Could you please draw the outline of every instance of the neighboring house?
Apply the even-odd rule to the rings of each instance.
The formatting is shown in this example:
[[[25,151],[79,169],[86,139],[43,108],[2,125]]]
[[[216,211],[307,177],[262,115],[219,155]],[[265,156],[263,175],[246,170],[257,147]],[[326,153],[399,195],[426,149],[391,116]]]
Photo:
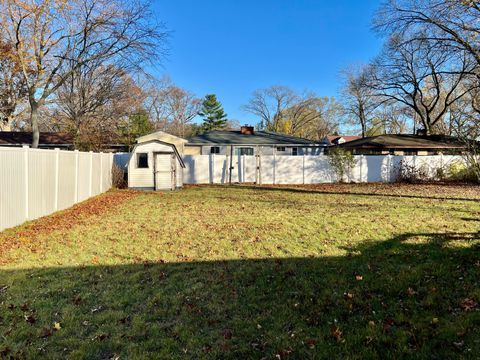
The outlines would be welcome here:
[[[139,138],[130,155],[128,162],[128,185],[130,188],[150,190],[174,190],[183,187],[183,169],[185,166],[182,158],[183,154],[183,148],[186,140],[160,131]]]
[[[374,155],[384,155],[388,154],[395,155],[427,155],[450,154],[458,154],[463,151],[464,146],[457,138],[441,135],[433,135],[427,136],[401,134],[397,135],[382,135],[362,138],[337,145],[338,147],[350,150],[355,154]]]
[[[59,132],[40,132],[39,143],[38,149],[52,149],[57,148],[65,150],[74,150],[75,146],[74,142],[74,138],[71,134]],[[32,142],[32,132],[10,131],[0,131],[0,146],[17,147],[30,146]],[[108,152],[128,151],[128,146],[119,142],[117,143],[105,144],[103,151]]]
[[[320,142],[326,146],[338,145],[355,140],[361,139],[363,137],[359,136],[348,136],[332,135],[328,135]]]
[[[73,137],[69,134],[65,133],[51,132],[41,132],[39,140],[39,148],[48,149],[60,148],[63,149],[70,150],[74,148],[74,141]],[[32,142],[32,132],[8,131],[0,131],[0,146],[17,147],[21,147],[26,145],[30,146]]]
[[[255,155],[259,154],[264,155],[318,155],[323,153],[324,146],[317,142],[310,140],[293,136],[264,131],[255,131],[253,127],[243,125],[239,131],[211,131],[188,139],[188,143],[185,144],[185,155],[206,155],[210,154],[231,155]]]

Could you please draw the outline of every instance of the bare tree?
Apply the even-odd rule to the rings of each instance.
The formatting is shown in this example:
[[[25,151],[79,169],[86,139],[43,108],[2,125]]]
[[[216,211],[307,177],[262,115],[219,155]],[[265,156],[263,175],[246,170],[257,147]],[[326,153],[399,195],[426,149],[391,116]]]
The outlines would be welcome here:
[[[478,1],[470,0],[388,0],[381,7],[374,21],[374,25],[379,32],[390,34],[401,34],[405,40],[426,40],[439,44],[444,48],[449,47],[451,51],[460,51],[468,53],[480,67],[480,48],[478,44],[478,38],[480,34],[480,6]]]
[[[2,125],[11,128],[13,118],[18,110],[20,104],[26,100],[27,90],[25,80],[20,65],[12,52],[13,48],[13,44],[0,41],[0,129]]]
[[[467,75],[473,71],[471,63],[465,53],[459,53],[443,52],[436,46],[425,40],[407,41],[398,36],[392,36],[381,55],[371,64],[371,79],[368,84],[375,92],[378,97],[392,100],[412,109],[422,125],[427,134],[434,132],[436,126],[441,123],[452,105],[468,93],[470,89],[461,86]]]
[[[277,132],[281,130],[282,122],[286,110],[301,102],[300,98],[293,90],[286,86],[279,85],[275,85],[267,88],[254,91],[248,103],[241,108],[245,111],[259,117],[260,121],[259,128]]]
[[[114,134],[119,126],[123,126],[128,117],[142,107],[143,101],[143,93],[133,80],[124,70],[112,65],[103,65],[98,61],[79,67],[71,63],[75,68],[67,79],[58,89],[53,100],[55,112],[51,117],[61,130],[70,132],[74,135],[77,144],[85,148],[90,148],[89,139],[94,139],[98,146]],[[99,133],[105,134],[105,137],[99,136]]]
[[[369,78],[370,75],[368,66],[352,66],[342,71],[343,78],[342,101],[344,115],[354,124],[360,124],[362,137],[365,137],[368,128],[374,116],[375,111],[382,101],[378,98],[369,83],[370,79]]]
[[[148,4],[140,1],[129,2],[125,0],[29,0],[25,1],[15,0],[0,0],[0,30],[5,38],[14,45],[14,55],[21,67],[28,91],[28,99],[31,113],[30,120],[33,133],[33,148],[38,146],[39,133],[38,114],[39,109],[67,80],[75,70],[96,60],[107,63],[124,62],[137,66],[148,61],[154,61],[164,54],[164,45],[167,34],[161,25],[154,22]],[[75,66],[65,66],[67,61]],[[33,68],[33,76],[29,73]]]
[[[167,85],[163,84],[154,93],[154,98],[150,102],[149,112],[154,115],[152,116],[156,129],[166,131],[178,136],[183,137],[190,135],[188,129],[189,126],[197,115],[201,105],[201,99],[197,98],[194,94],[171,83]]]
[[[342,110],[341,106],[334,97],[318,97],[313,93],[308,93],[307,97],[302,99],[290,108],[286,109],[283,120],[285,124],[284,131],[288,134],[299,136],[315,140],[320,140],[328,135],[338,131]]]

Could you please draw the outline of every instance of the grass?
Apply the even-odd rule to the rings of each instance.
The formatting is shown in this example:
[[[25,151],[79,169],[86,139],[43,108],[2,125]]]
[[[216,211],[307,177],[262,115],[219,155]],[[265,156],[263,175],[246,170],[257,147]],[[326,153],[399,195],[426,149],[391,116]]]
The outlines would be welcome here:
[[[233,359],[338,358],[479,358],[480,348],[480,188],[466,186],[396,185],[330,185],[305,187],[191,187],[175,193],[156,193],[112,191],[67,210],[4,232],[0,236],[0,357],[25,358],[209,358]]]

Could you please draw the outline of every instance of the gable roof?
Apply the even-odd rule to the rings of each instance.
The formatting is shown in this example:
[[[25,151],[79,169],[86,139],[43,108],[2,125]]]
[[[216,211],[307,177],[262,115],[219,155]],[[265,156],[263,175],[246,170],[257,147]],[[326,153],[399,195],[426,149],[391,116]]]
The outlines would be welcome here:
[[[13,146],[30,145],[32,142],[32,132],[3,131],[0,131],[0,146]],[[67,133],[49,132],[40,132],[39,145],[42,146],[72,146],[74,142],[73,136]]]
[[[152,140],[156,140],[156,139],[167,142],[172,143],[185,143],[188,141],[187,140],[171,134],[161,131],[156,131],[156,132],[145,135],[138,138],[137,139],[137,143],[140,143]]]
[[[424,136],[401,134],[395,135],[382,135],[362,138],[338,145],[339,147],[346,148],[359,148],[370,149],[374,148],[383,149],[390,149],[394,148],[403,149],[460,149],[465,147],[457,138],[441,135],[436,135]]]
[[[217,131],[212,131],[189,138],[187,145],[204,145],[208,144],[225,145],[314,145],[319,144],[318,142],[298,137],[266,131],[255,131],[252,135],[243,134],[239,131],[233,131],[215,130]]]

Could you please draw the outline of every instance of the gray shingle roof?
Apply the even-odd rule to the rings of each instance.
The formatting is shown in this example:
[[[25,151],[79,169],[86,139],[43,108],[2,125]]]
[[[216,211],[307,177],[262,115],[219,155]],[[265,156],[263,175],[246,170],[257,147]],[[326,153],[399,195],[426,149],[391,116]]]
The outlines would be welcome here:
[[[239,131],[224,131],[219,130],[215,131],[212,131],[192,137],[188,139],[188,145],[203,145],[207,144],[230,145],[230,144],[237,145],[319,145],[319,143],[314,141],[302,138],[276,133],[264,131],[256,131],[251,135],[247,135],[243,134]]]
[[[339,147],[348,148],[384,148],[423,149],[456,149],[465,147],[456,138],[447,136],[439,135],[423,136],[403,134],[395,135],[384,135],[361,138],[361,139],[351,141],[338,145]]]

